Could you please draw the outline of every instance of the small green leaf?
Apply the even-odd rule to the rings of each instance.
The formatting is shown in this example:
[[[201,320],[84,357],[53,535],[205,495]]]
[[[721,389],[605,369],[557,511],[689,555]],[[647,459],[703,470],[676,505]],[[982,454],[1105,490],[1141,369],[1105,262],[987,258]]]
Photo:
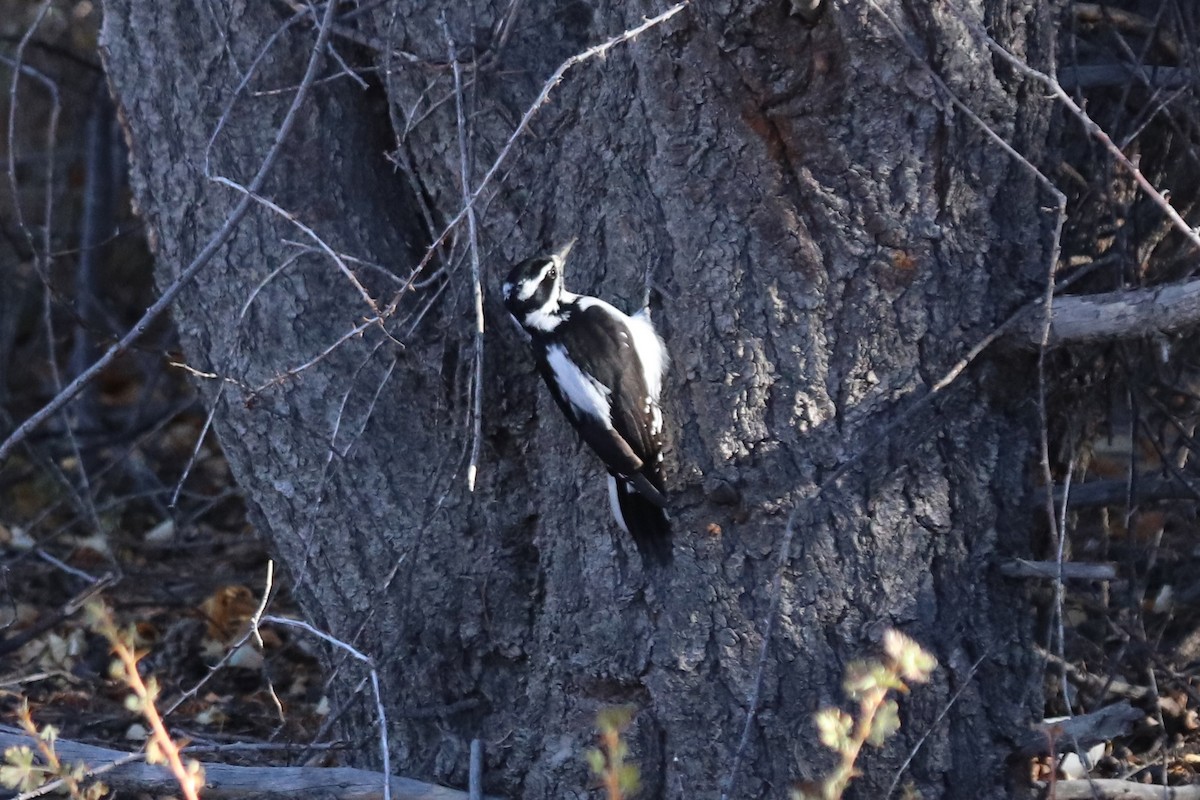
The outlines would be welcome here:
[[[847,665],[843,683],[843,689],[851,699],[856,700],[861,699],[862,695],[875,687],[875,674],[879,665],[873,661],[855,661]]]
[[[608,733],[623,730],[631,721],[635,710],[632,705],[607,707],[599,711],[597,715],[597,725],[602,732]]]
[[[888,630],[884,638],[885,652],[894,663],[898,671],[906,680],[923,683],[928,681],[937,664],[936,658],[925,650],[912,639],[895,630]]]
[[[618,772],[618,783],[624,795],[631,795],[636,793],[640,785],[640,774],[638,768],[633,765],[623,765]]]
[[[592,773],[598,776],[603,775],[606,764],[606,760],[603,753],[598,748],[588,748],[584,754],[587,762]]]
[[[888,699],[881,704],[873,719],[866,741],[872,745],[878,747],[882,745],[886,740],[890,736],[901,727],[898,711],[898,705],[894,699]]]
[[[853,719],[839,708],[827,708],[818,712],[815,719],[818,730],[820,741],[828,748],[837,752],[841,752],[849,745],[850,735],[853,725]]]
[[[8,748],[5,752],[6,766],[0,767],[0,784],[23,793],[32,791],[40,786],[43,770],[34,766],[34,753],[28,746],[16,746]]]
[[[847,695],[853,700],[857,701],[861,700],[870,693],[878,690],[899,689],[904,688],[896,676],[888,667],[876,660],[852,662],[847,668],[843,688]]]

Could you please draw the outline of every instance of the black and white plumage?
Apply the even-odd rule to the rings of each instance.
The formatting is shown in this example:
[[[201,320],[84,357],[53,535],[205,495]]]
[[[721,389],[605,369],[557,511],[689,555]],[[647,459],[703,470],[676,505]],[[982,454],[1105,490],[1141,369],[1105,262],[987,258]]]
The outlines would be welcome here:
[[[609,473],[609,497],[613,513],[620,527],[631,535],[643,555],[663,565],[671,560],[671,545],[662,471],[663,420],[659,400],[669,357],[650,320],[648,309],[630,317],[600,299],[565,291],[562,272],[573,241],[556,254],[532,258],[514,267],[503,286],[504,302],[512,317],[528,335],[536,364],[555,401],[583,439],[601,458]]]

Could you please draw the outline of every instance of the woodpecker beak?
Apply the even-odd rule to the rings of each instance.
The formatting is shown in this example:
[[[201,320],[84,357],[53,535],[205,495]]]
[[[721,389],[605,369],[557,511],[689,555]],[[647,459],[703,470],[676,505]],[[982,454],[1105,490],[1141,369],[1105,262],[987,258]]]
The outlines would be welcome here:
[[[558,262],[560,269],[565,265],[565,262],[568,255],[577,241],[577,237],[574,237],[566,243],[564,247],[557,252],[553,254],[552,259],[553,258]]]

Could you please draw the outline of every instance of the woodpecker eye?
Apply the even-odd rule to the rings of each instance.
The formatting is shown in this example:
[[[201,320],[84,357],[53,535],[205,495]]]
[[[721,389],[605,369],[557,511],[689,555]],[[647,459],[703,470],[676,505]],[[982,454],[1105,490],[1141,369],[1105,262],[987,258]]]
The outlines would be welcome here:
[[[558,274],[557,267],[552,265],[548,275],[551,280],[557,280]]]

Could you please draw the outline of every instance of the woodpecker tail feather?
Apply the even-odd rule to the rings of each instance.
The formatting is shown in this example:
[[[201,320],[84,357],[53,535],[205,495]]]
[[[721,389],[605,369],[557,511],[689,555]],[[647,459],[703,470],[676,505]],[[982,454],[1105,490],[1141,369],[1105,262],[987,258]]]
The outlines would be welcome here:
[[[618,525],[632,537],[645,562],[660,567],[668,566],[672,560],[672,547],[669,517],[660,503],[662,496],[656,490],[653,500],[640,493],[633,482],[623,477],[609,475],[610,506]]]

